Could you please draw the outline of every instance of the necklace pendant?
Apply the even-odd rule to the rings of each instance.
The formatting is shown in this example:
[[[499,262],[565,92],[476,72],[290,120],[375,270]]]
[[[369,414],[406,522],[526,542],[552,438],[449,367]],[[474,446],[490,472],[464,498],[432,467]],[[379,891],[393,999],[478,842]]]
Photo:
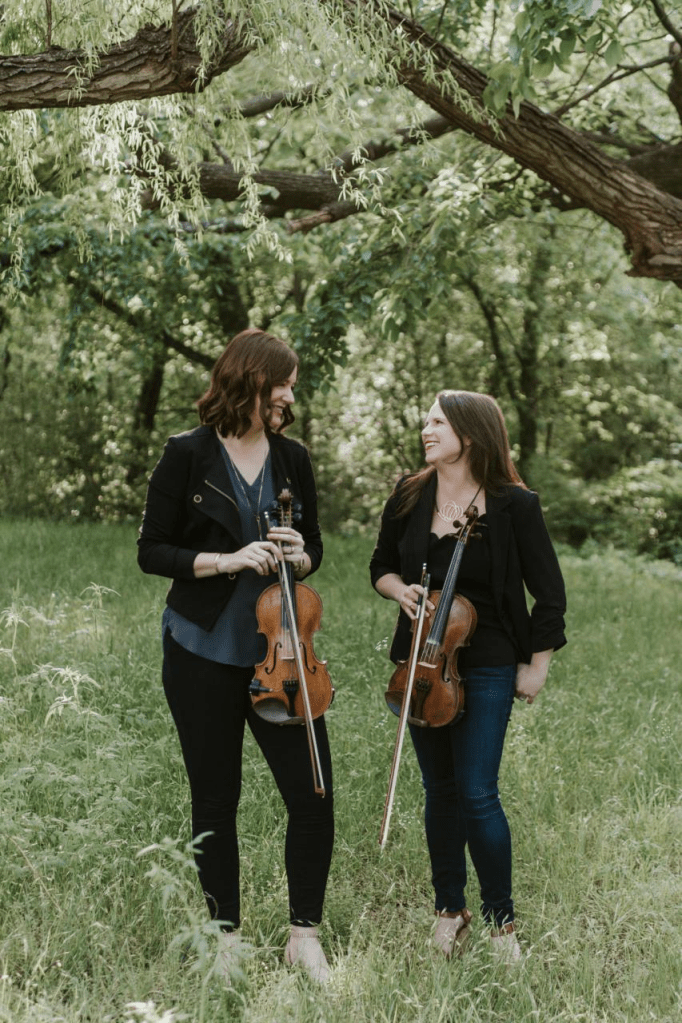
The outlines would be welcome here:
[[[437,507],[437,515],[446,523],[451,524],[460,519],[464,512],[463,507],[455,502],[450,501],[441,507],[442,508]]]

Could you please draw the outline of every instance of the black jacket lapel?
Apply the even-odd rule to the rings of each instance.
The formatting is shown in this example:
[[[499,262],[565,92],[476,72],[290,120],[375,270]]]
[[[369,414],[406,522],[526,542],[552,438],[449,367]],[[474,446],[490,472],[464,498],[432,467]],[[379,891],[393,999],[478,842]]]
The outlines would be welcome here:
[[[241,521],[236,497],[224,459],[219,440],[211,430],[212,435],[206,454],[200,467],[202,472],[191,498],[204,514],[215,520],[229,532],[237,542],[241,543],[242,536]]]
[[[508,492],[500,496],[494,496],[486,495],[486,518],[489,528],[491,559],[491,581],[496,604],[500,611],[507,571],[507,554],[510,545],[513,541],[511,519],[507,509],[511,501],[511,496]]]

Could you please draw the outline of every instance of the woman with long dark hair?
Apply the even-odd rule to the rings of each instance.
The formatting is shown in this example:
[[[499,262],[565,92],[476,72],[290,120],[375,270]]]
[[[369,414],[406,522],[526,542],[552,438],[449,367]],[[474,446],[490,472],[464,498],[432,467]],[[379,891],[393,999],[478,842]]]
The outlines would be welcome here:
[[[478,623],[469,644],[459,652],[458,669],[464,680],[465,706],[463,717],[441,728],[409,726],[425,789],[425,826],[435,892],[435,946],[449,957],[467,938],[471,917],[465,899],[467,845],[479,879],[482,915],[490,928],[491,948],[507,961],[517,961],[522,953],[515,933],[510,830],[498,794],[498,771],[514,697],[532,704],[545,682],[552,652],[565,644],[564,628],[565,592],[559,565],[546,528],[537,495],[525,487],[512,462],[504,418],[496,402],[486,394],[447,390],[439,393],[425,420],[422,435],[426,467],[401,479],[387,501],[370,567],[372,583],[382,596],[399,602],[400,611],[390,655],[395,662],[409,657],[411,623],[415,618],[421,592],[422,565],[427,564],[433,590],[441,590],[455,546],[457,526],[470,509],[477,508],[480,539],[465,546],[457,580],[457,592],[474,604]],[[531,613],[527,611],[525,587],[535,600]]]
[[[291,931],[285,952],[285,961],[302,965],[313,978],[324,983],[329,973],[326,959],[317,935],[331,858],[334,828],[330,753],[323,716],[313,723],[327,792],[324,798],[315,793],[305,726],[275,724],[254,713],[248,691],[256,664],[265,656],[267,643],[257,630],[256,603],[261,592],[273,582],[278,560],[290,561],[299,580],[318,569],[322,556],[315,483],[306,447],[284,436],[284,429],[292,423],[298,356],[284,341],[261,331],[247,330],[234,337],[214,365],[208,390],[198,402],[200,427],[170,438],[151,476],[139,542],[138,561],[143,571],[172,578],[162,622],[164,691],[177,728],[191,790],[193,838],[203,836],[197,846],[196,865],[210,914],[221,926],[216,968],[228,981],[238,967],[244,946],[237,933],[240,922],[239,856],[236,819],[241,787],[242,742],[246,722],[264,755],[289,813],[285,852]],[[285,487],[302,515],[296,527],[267,528],[264,513]]]

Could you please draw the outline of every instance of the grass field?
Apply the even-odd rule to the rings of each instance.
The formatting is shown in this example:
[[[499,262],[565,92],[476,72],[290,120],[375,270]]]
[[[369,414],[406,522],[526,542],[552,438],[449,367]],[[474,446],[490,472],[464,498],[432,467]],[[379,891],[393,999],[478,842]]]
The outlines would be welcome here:
[[[382,696],[391,669],[385,653],[396,606],[373,594],[366,573],[371,544],[363,539],[327,538],[325,561],[314,581],[326,604],[316,651],[327,658],[338,695],[328,718],[335,768],[338,832],[322,935],[334,967],[332,984],[324,993],[280,962],[288,925],[283,857],[284,815],[268,771],[249,740],[240,819],[245,937],[257,948],[242,981],[228,992],[210,975],[215,942],[188,854],[188,794],[177,743],[161,689],[159,623],[166,583],[137,571],[132,527],[7,522],[0,527],[0,738],[1,744],[0,1019],[20,1023],[94,1021],[300,1023],[521,1023],[525,1021],[676,1023],[682,1018],[682,765],[682,610],[679,569],[610,553],[562,558],[569,591],[569,645],[554,659],[547,688],[532,707],[515,706],[504,758],[501,787],[514,838],[516,903],[522,945],[530,954],[523,968],[510,972],[492,963],[481,924],[464,959],[443,963],[428,950],[432,900],[423,828],[421,787],[412,749],[406,744],[388,848],[380,854],[377,840],[395,733]],[[479,909],[473,870],[468,904]]]

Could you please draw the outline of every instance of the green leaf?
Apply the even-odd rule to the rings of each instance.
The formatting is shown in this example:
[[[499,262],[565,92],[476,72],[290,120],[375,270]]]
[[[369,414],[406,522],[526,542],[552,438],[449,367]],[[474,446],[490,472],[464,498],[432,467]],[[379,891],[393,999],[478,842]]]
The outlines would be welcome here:
[[[609,44],[604,54],[604,59],[608,66],[613,67],[619,63],[624,54],[623,48],[619,42],[614,39]]]
[[[571,31],[570,33],[565,34],[561,41],[559,48],[559,53],[562,61],[568,60],[574,51],[576,43],[576,35]]]
[[[588,53],[592,53],[596,51],[601,44],[602,40],[602,33],[600,29],[587,38],[584,44],[585,51]]]
[[[533,76],[536,78],[546,78],[551,74],[554,68],[554,61],[553,56],[549,50],[543,48],[538,54],[533,69]]]
[[[527,11],[523,10],[516,16],[515,23],[516,32],[520,38],[521,37],[526,34],[530,25],[530,17]]]
[[[514,63],[518,63],[522,51],[522,47],[515,34],[510,39],[508,46],[508,52],[511,59]]]

